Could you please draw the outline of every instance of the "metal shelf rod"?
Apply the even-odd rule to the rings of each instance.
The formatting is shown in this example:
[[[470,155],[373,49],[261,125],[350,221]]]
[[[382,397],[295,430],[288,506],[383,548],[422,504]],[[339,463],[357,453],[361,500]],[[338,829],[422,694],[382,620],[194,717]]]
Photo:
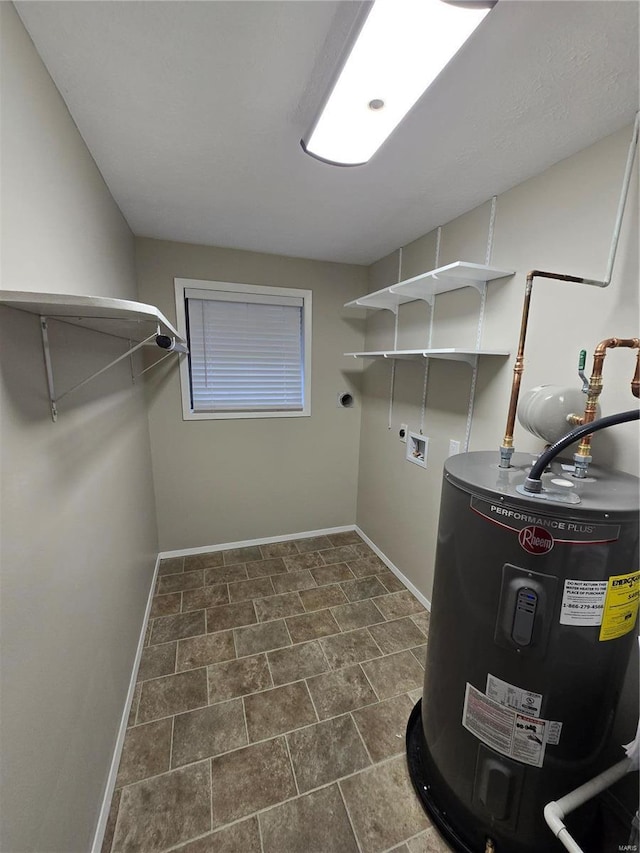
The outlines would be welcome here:
[[[58,402],[71,393],[82,387],[121,361],[125,359],[144,346],[150,341],[155,339],[157,333],[154,333],[147,338],[131,348],[99,370],[95,372],[85,379],[73,386],[58,397]]]
[[[50,402],[52,422],[57,422],[58,411],[57,404],[64,398],[84,386],[123,360],[130,357],[137,351],[156,339],[160,334],[159,324],[156,331],[140,342],[135,345],[100,369],[56,397],[53,368],[51,357],[48,330],[48,317],[40,315],[40,322],[44,359]],[[165,356],[157,362],[164,360]],[[176,351],[172,349],[170,352]]]

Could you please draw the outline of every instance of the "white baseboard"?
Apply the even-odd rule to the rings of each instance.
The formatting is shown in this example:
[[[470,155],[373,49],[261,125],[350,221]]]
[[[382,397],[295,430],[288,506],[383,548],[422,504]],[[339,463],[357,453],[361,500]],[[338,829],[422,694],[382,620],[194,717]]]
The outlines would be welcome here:
[[[156,561],[136,653],[134,660],[128,691],[119,727],[102,803],[91,849],[91,853],[100,853],[106,829],[125,737],[130,710],[135,690],[137,675],[144,647],[145,636],[153,599],[156,582],[161,556],[157,556]]]
[[[173,550],[160,552],[159,557],[161,559],[172,557],[187,556],[215,552],[223,550],[274,543],[296,539],[300,539],[351,531],[356,529],[354,524],[336,527],[274,536],[199,547]]]
[[[355,530],[384,563],[426,608],[430,611],[431,603],[356,524],[297,533],[194,548],[160,552],[157,557],[132,672],[131,678],[108,776],[101,808],[92,846],[91,853],[100,853],[105,832],[126,732],[128,719],[135,689],[137,674],[144,646],[144,642],[160,563],[161,559],[178,556],[185,556],[264,544],[268,544],[295,539],[301,539],[351,531]]]
[[[431,603],[418,589],[391,561],[359,527],[355,525],[354,529],[377,555],[409,590],[421,603],[429,612],[431,609]]]

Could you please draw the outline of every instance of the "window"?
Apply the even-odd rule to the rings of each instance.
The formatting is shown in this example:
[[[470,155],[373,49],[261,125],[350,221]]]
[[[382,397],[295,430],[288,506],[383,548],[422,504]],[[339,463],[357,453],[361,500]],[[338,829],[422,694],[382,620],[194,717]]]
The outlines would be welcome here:
[[[184,419],[306,416],[310,414],[311,291],[285,288],[183,279],[175,279],[178,330],[188,339],[189,356],[181,359],[181,381]]]

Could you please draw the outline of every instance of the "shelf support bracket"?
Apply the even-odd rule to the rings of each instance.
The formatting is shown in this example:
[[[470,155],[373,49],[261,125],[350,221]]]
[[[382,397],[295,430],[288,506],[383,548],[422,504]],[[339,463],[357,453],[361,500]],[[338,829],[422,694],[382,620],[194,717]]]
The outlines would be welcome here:
[[[82,387],[103,373],[123,360],[129,358],[138,350],[155,340],[160,333],[159,326],[156,331],[138,344],[129,347],[127,351],[110,362],[102,368],[56,397],[53,370],[48,332],[48,318],[42,315],[39,317],[42,340],[44,360],[49,394],[52,421],[57,423],[58,412],[57,403],[68,395]]]
[[[158,326],[158,330],[144,340],[134,346],[129,348],[127,351],[110,362],[106,366],[95,372],[60,395],[58,401],[82,387],[123,360],[130,357],[133,353],[140,349],[156,338],[160,334],[160,330]]]
[[[129,365],[132,383],[135,384],[136,379],[134,362],[132,354],[130,350],[129,355]],[[132,342],[130,338],[128,342],[130,348],[133,346]]]
[[[360,304],[358,299],[358,306],[366,309],[387,310],[391,312],[397,316],[398,312],[398,305],[388,305],[382,304],[378,305],[372,304],[367,305],[365,304]]]
[[[464,361],[475,371],[477,367],[478,360],[478,356],[473,354],[460,354],[460,360]]]
[[[432,309],[433,307],[435,298],[435,294],[431,293],[427,294],[418,292],[419,293],[412,293],[406,290],[404,291],[411,296],[413,300],[418,301],[423,301],[427,303]],[[389,290],[392,294],[397,292],[397,286],[389,286]],[[397,308],[396,311],[397,314]]]
[[[169,358],[173,355],[172,350],[155,361],[150,365],[145,368],[137,374],[133,375],[133,380],[139,378],[147,372]]]
[[[469,287],[475,289],[482,295],[486,290],[486,281],[478,281],[471,278],[455,278],[456,286],[455,290],[465,287]],[[435,280],[444,281],[451,280],[451,277],[449,277],[445,274],[440,276],[436,275],[432,276]]]
[[[50,351],[48,332],[48,324],[47,317],[41,315],[39,319],[41,331],[44,359],[49,395],[52,421],[56,423],[58,414],[56,402],[53,372]]]

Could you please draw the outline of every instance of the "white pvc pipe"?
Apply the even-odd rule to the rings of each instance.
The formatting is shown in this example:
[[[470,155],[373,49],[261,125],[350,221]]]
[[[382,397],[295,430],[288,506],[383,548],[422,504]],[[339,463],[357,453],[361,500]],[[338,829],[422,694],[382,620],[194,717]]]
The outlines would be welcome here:
[[[544,808],[544,816],[548,826],[554,834],[570,853],[583,853],[582,849],[571,836],[564,823],[564,817],[612,785],[629,772],[636,769],[634,758],[625,758],[557,801],[550,802]]]

